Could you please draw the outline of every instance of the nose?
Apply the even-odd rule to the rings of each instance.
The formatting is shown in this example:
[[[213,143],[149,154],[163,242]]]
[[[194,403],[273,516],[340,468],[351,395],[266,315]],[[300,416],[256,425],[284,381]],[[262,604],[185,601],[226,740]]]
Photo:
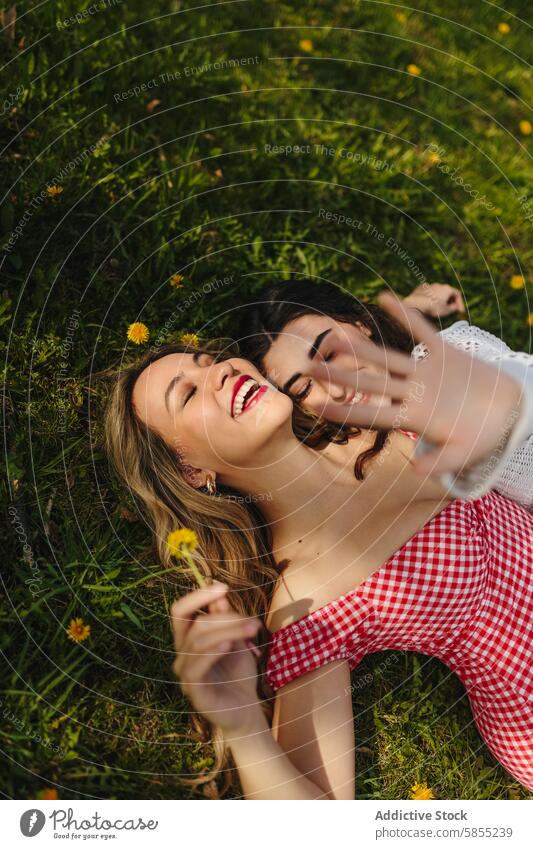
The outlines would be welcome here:
[[[209,370],[208,379],[214,391],[218,391],[223,388],[225,380],[234,376],[237,372],[233,365],[228,361],[225,361],[212,365]]]
[[[327,391],[331,398],[337,402],[343,401],[346,394],[345,387],[341,386],[331,383],[329,383],[326,388]]]

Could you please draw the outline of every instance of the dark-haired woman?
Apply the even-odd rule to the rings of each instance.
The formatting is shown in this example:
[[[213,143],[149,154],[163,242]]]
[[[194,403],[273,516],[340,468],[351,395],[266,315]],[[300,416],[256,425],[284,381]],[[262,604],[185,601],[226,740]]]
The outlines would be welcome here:
[[[364,361],[364,357],[354,357],[354,351],[368,340],[379,346],[411,354],[417,361],[426,355],[423,344],[416,346],[403,325],[377,305],[360,301],[351,294],[330,283],[297,279],[272,284],[261,290],[246,309],[239,336],[240,350],[277,386],[292,397],[300,412],[295,412],[295,431],[316,447],[332,441],[348,441],[353,447],[356,477],[361,480],[371,460],[382,452],[391,430],[383,426],[383,406],[391,403],[383,391],[365,392],[363,383],[386,371],[386,364]],[[483,467],[456,480],[450,477],[451,466],[441,462],[432,471],[442,471],[441,483],[457,497],[472,497],[472,493],[480,495],[492,488],[533,511],[533,435],[517,428],[513,437],[495,459],[492,454]],[[513,352],[501,339],[461,319],[439,334],[450,345],[497,367],[518,368],[517,377],[532,358],[529,354]],[[458,291],[443,284],[420,286],[403,301],[404,306],[414,307],[435,317],[442,317],[452,310],[464,311],[464,305]],[[409,412],[420,408],[412,397],[396,418],[395,425],[414,438],[416,434]],[[420,472],[427,472],[434,457],[426,440],[418,439],[415,455],[428,454],[419,464]],[[448,444],[446,456],[452,460],[452,445]],[[320,375],[315,368],[319,365],[328,366]],[[356,384],[349,376],[357,375]],[[443,372],[442,380],[450,378]],[[314,420],[310,428],[309,416]]]

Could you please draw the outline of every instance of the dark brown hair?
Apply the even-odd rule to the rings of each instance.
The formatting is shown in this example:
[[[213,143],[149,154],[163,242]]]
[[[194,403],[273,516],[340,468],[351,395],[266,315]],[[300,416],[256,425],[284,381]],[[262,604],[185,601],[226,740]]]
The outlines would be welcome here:
[[[354,325],[358,321],[370,331],[370,338],[374,343],[408,353],[412,350],[415,341],[400,324],[377,305],[361,301],[352,294],[329,282],[316,282],[311,279],[295,279],[273,283],[261,290],[246,307],[244,316],[241,321],[238,341],[241,355],[255,364],[265,374],[264,359],[272,344],[289,322],[309,314],[328,316],[338,321]],[[361,434],[361,428],[349,425],[341,425],[321,419],[295,403],[293,427],[296,436],[303,442],[317,448],[326,442],[345,443],[352,437]],[[359,455],[354,466],[355,477],[359,480],[364,480],[364,465],[384,447],[390,431],[377,430],[373,446]]]

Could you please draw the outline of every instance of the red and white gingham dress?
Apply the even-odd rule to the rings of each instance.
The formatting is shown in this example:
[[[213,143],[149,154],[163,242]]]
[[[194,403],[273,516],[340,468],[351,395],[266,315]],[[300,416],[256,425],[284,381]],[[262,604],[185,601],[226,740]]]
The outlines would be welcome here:
[[[490,751],[516,779],[533,792],[533,516],[518,504],[493,491],[474,501],[453,500],[408,541],[400,550],[357,588],[271,635],[266,676],[274,691],[298,677],[338,659],[346,659],[353,670],[366,654],[390,649],[416,651],[438,658],[457,674],[467,690],[475,722]]]

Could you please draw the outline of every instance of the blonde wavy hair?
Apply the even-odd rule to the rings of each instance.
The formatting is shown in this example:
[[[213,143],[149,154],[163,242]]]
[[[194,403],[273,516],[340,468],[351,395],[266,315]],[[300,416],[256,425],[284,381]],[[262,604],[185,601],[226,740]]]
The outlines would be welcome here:
[[[154,349],[138,361],[112,375],[112,383],[104,415],[104,440],[106,453],[115,471],[139,505],[148,510],[148,518],[159,560],[163,565],[174,566],[166,542],[169,533],[179,527],[191,528],[198,536],[198,545],[194,553],[195,564],[208,581],[215,579],[226,583],[230,589],[228,597],[234,609],[245,615],[259,617],[264,620],[279,572],[271,553],[271,539],[268,526],[256,505],[240,493],[228,487],[219,487],[216,495],[209,495],[205,489],[194,489],[185,477],[183,463],[178,450],[165,442],[162,437],[138,418],[132,405],[132,393],[137,378],[150,364],[169,354],[182,353],[217,355],[213,350],[194,348],[177,342]],[[224,772],[223,792],[235,782],[236,774],[219,731],[200,715],[193,713],[191,722],[204,743],[211,739],[215,756],[213,768],[197,778],[179,777],[184,784],[196,785],[213,780],[219,773]],[[271,693],[264,676],[268,635],[265,628],[257,641],[263,646],[259,664],[259,691],[265,713],[271,719]],[[194,578],[184,561],[182,576],[194,587]]]

